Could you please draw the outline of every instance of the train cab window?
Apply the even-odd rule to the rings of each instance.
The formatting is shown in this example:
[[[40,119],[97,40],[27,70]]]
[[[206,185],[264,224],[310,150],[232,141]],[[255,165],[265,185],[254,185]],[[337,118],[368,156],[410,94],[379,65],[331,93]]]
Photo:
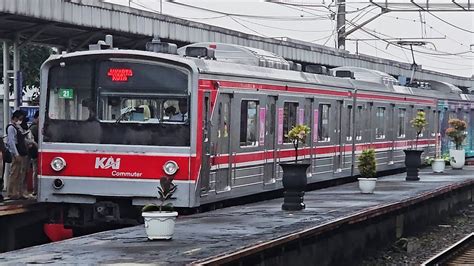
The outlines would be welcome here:
[[[258,137],[257,126],[257,112],[259,103],[258,101],[244,100],[241,103],[241,110],[240,133],[240,147],[254,146],[258,146],[257,135]]]
[[[376,114],[375,126],[376,125],[375,131],[375,135],[376,139],[384,139],[385,137],[385,107],[377,107]]]
[[[404,138],[406,135],[406,109],[402,108],[399,108],[398,111],[398,129],[397,134],[398,138]]]
[[[101,114],[99,118],[101,122],[128,123],[185,123],[188,119],[188,102],[186,98],[170,98],[150,97],[146,98],[142,97],[121,96],[111,95],[103,95],[100,99]]]
[[[353,109],[351,105],[348,105],[347,108],[347,117],[346,122],[347,120],[346,133],[346,141],[350,141],[352,140],[353,122]]]
[[[330,109],[330,105],[328,104],[322,104],[320,105],[319,106],[319,117],[318,124],[319,122],[318,129],[319,127],[318,136],[318,141],[323,142],[330,142],[329,129],[330,122],[329,124]]]
[[[283,129],[284,143],[291,143],[291,142],[287,136],[289,131],[297,124],[297,115],[298,103],[289,102],[285,102],[284,105],[283,127]]]

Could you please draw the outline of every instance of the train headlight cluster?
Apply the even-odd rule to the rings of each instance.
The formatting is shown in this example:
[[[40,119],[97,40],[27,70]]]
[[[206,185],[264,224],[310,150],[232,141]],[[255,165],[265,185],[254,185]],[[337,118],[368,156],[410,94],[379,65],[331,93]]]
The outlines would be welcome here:
[[[163,166],[163,168],[164,172],[168,175],[173,175],[177,172],[179,168],[176,162],[172,161],[167,161]]]
[[[62,170],[66,167],[66,162],[63,158],[59,157],[55,157],[51,162],[51,167],[53,170],[58,172]]]

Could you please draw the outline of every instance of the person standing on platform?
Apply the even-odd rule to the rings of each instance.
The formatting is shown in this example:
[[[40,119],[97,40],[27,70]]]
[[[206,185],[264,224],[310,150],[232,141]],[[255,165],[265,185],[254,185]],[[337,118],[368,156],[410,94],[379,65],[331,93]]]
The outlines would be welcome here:
[[[7,135],[7,148],[11,153],[13,158],[9,177],[8,182],[7,197],[13,200],[23,198],[24,187],[22,183],[23,179],[21,176],[22,168],[26,159],[28,153],[24,137],[20,128],[22,121],[25,117],[24,112],[17,110],[13,112],[10,124],[6,127]]]
[[[5,159],[4,161],[6,150],[5,145],[3,139],[4,138],[0,136],[0,202],[3,201],[3,194],[2,196],[4,185],[4,179]]]
[[[37,112],[34,115],[34,119],[30,127],[31,135],[32,133],[34,141],[36,145],[36,146],[31,148],[29,153],[30,153],[33,171],[33,186],[34,188],[33,195],[37,195],[38,183],[38,178],[37,180],[38,172],[38,158],[37,160],[39,147],[38,145],[39,141],[38,129],[39,121],[39,111],[35,111]]]

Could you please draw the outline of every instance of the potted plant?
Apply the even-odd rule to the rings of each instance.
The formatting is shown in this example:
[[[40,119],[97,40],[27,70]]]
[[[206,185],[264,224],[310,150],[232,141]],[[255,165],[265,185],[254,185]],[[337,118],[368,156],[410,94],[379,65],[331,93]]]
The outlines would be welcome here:
[[[310,164],[306,163],[298,163],[298,149],[301,144],[305,144],[306,138],[310,131],[309,127],[305,125],[296,125],[291,129],[287,135],[286,135],[293,145],[295,150],[295,159],[294,163],[279,163],[283,171],[284,202],[282,206],[282,210],[301,210],[305,208],[305,205],[303,201],[307,180],[306,172]]]
[[[431,166],[434,173],[440,173],[444,172],[445,167],[446,163],[446,159],[449,163],[449,155],[446,155],[446,154],[442,156],[440,155],[441,151],[440,152],[439,138],[440,134],[438,133],[436,134],[437,138],[437,139],[435,143],[435,157],[427,157],[425,158],[427,163]]]
[[[407,174],[406,179],[408,181],[418,181],[419,179],[418,172],[421,165],[421,155],[423,152],[423,150],[418,150],[418,141],[420,136],[424,129],[428,124],[426,120],[425,112],[421,111],[418,111],[416,116],[410,121],[411,125],[415,130],[416,134],[415,147],[413,147],[413,141],[411,144],[411,148],[404,150],[405,154],[405,162]]]
[[[174,232],[175,220],[178,214],[175,210],[174,212],[171,202],[165,205],[165,201],[169,200],[177,189],[177,186],[172,183],[173,177],[170,176],[166,177],[162,177],[160,180],[160,186],[158,186],[158,198],[161,203],[159,205],[155,204],[151,204],[145,205],[142,209],[142,215],[144,219],[145,227],[147,235],[149,240],[164,239],[171,239]]]
[[[465,152],[462,145],[466,137],[466,131],[467,125],[465,121],[458,119],[450,119],[448,122],[450,127],[446,129],[446,134],[451,140],[455,145],[455,149],[449,149],[450,159],[450,163],[453,169],[462,169],[465,163]]]
[[[358,168],[361,176],[362,177],[358,178],[360,191],[364,194],[370,194],[374,191],[376,184],[377,179],[376,176],[376,164],[375,149],[367,149],[362,151],[362,153],[358,159]]]
[[[426,157],[425,161],[426,159],[427,164],[431,165],[432,169],[434,173],[440,173],[444,172],[445,167],[446,163],[446,159],[449,163],[449,155],[445,155],[445,156],[438,157],[440,156],[430,157]]]

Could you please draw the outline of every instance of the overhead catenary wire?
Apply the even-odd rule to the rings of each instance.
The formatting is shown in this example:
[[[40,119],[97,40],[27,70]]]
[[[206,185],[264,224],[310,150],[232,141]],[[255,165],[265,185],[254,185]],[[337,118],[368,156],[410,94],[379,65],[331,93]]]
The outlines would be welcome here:
[[[285,28],[278,27],[267,25],[260,23],[254,22],[246,19],[240,18],[238,18],[239,20],[244,21],[248,23],[253,24],[264,27],[274,29],[289,31],[300,32],[316,33],[321,32],[331,32],[334,30],[305,30]]]

